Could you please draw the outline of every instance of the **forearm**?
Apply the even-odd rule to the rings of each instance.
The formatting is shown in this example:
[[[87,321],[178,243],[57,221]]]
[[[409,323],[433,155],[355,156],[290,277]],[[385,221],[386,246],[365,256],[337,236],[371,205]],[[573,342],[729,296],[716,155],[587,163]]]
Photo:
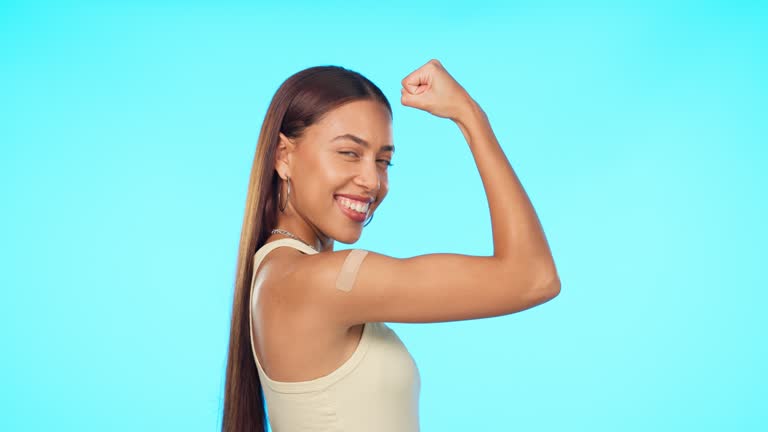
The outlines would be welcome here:
[[[469,145],[482,180],[489,204],[493,233],[494,255],[503,260],[526,261],[543,273],[544,278],[549,279],[557,274],[549,246],[537,215],[526,193],[497,140],[485,113],[477,103],[470,99],[462,115],[454,120],[461,130]]]

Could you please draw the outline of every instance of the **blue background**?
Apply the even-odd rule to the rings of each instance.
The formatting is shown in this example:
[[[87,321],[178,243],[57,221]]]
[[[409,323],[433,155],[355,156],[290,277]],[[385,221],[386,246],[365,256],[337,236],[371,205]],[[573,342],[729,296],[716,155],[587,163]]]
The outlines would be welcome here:
[[[459,128],[449,121],[399,104],[400,79],[432,58],[437,58],[486,110],[498,138],[539,213],[563,281],[561,295],[542,306],[504,317],[435,324],[390,324],[410,349],[422,373],[421,420],[423,431],[493,430],[586,431],[766,430],[768,423],[765,262],[768,111],[768,7],[757,2],[590,2],[396,2],[361,4],[301,1],[268,3],[195,2],[114,4],[7,2],[0,3],[0,264],[0,430],[145,431],[209,431],[219,429],[235,263],[247,183],[258,134],[269,100],[286,77],[310,65],[335,64],[359,71],[380,86],[393,103],[395,154],[388,197],[356,246],[399,257],[439,252],[492,254],[490,215],[480,178]]]

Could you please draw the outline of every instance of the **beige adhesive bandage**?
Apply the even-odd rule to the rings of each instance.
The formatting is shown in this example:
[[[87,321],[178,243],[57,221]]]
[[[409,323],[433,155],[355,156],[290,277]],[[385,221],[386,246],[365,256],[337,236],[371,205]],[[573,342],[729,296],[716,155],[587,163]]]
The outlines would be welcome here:
[[[368,253],[368,251],[360,249],[352,249],[345,259],[336,282],[336,288],[342,291],[349,292],[352,288],[360,266],[363,260]]]

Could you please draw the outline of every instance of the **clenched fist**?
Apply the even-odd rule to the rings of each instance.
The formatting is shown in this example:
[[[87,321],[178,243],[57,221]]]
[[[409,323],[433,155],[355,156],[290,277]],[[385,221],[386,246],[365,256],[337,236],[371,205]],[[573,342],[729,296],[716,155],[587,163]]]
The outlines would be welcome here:
[[[451,119],[455,121],[469,108],[473,101],[464,88],[452,77],[438,60],[433,59],[411,73],[402,80],[401,101],[403,105],[420,109],[439,117]]]

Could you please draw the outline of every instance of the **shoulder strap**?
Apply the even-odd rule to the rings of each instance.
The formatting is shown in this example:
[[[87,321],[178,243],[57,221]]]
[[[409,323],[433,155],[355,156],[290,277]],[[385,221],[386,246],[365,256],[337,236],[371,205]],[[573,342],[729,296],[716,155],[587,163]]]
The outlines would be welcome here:
[[[277,240],[267,243],[257,250],[253,257],[253,265],[252,276],[249,289],[250,291],[248,308],[249,312],[249,331],[252,355],[259,369],[261,369],[255,350],[253,334],[252,307],[253,309],[253,293],[255,278],[260,265],[266,255],[271,251],[282,246],[286,246],[295,248],[306,254],[314,254],[319,253],[304,243],[298,240],[290,238],[282,238]]]

